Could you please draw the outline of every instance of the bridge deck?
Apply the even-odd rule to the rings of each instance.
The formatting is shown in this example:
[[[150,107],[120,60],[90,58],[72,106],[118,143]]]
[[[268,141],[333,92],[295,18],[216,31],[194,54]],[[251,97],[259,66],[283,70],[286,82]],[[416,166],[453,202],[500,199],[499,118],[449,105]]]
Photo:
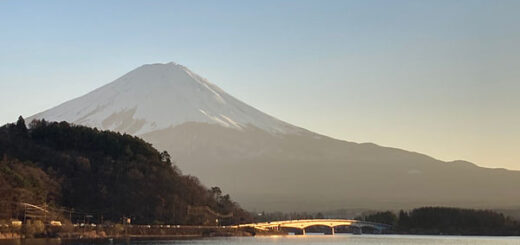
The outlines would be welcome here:
[[[289,228],[304,229],[308,227],[315,226],[326,226],[332,228],[339,226],[345,226],[368,227],[372,227],[381,230],[389,228],[391,226],[384,224],[363,221],[342,219],[306,219],[304,220],[293,220],[277,221],[260,223],[244,224],[236,226],[238,227],[249,227],[261,230],[265,230],[283,228]]]

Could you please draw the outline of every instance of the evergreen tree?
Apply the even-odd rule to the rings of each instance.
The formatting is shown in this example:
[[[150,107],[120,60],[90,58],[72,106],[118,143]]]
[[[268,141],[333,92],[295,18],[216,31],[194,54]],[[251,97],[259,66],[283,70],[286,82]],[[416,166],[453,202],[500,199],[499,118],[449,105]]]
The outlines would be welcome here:
[[[33,121],[28,130],[21,116],[16,123],[0,127],[0,156],[16,161],[15,168],[3,162],[0,168],[0,182],[10,184],[0,186],[0,196],[16,197],[16,188],[30,194],[23,200],[34,202],[51,202],[60,207],[72,208],[88,213],[92,213],[103,216],[105,220],[118,221],[123,217],[133,217],[133,222],[146,224],[155,223],[163,223],[186,224],[190,222],[187,212],[187,206],[206,206],[219,213],[232,213],[237,215],[231,221],[250,220],[249,214],[244,211],[217,187],[210,190],[201,185],[196,177],[183,175],[172,163],[170,155],[166,152],[159,152],[148,143],[139,138],[129,135],[77,126],[62,122]],[[49,192],[51,184],[56,182],[59,191]],[[37,183],[37,185],[28,185],[22,183]],[[14,186],[10,183],[21,183]],[[33,175],[23,175],[30,172]]]
[[[21,135],[26,136],[28,132],[28,130],[26,126],[25,121],[22,116],[19,116],[19,117],[16,123],[16,128]]]

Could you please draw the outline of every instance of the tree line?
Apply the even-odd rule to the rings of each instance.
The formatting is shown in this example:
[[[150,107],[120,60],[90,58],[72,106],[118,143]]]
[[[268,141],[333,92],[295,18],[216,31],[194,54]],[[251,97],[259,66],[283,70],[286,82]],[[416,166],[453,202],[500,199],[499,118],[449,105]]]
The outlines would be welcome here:
[[[407,211],[402,210],[397,214],[390,211],[372,213],[367,215],[357,217],[356,219],[393,225],[393,230],[395,233],[408,234],[424,234],[437,235],[441,234],[450,235],[520,235],[520,222],[501,213],[491,210],[481,210],[446,207],[422,207]]]
[[[208,214],[188,215],[187,210],[190,206],[203,206],[222,214],[233,213],[232,217],[221,220],[222,224],[240,223],[251,221],[251,216],[227,195],[223,195],[218,187],[210,189],[204,187],[196,177],[182,174],[176,166],[167,152],[159,152],[148,143],[139,138],[130,135],[73,125],[66,122],[48,122],[44,120],[34,120],[27,128],[24,120],[21,116],[17,122],[0,127],[0,197],[4,203],[24,202],[47,205],[53,207],[65,207],[102,216],[104,220],[118,222],[124,217],[131,217],[134,223],[149,224],[197,224],[215,222]],[[12,210],[7,215],[4,211],[4,216],[13,216],[13,209],[6,206],[4,210]]]

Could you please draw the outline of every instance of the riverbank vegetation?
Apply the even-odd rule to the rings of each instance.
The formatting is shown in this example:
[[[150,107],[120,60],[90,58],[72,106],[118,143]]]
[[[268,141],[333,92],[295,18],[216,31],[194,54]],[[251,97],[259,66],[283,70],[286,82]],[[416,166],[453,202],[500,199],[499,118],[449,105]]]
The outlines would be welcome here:
[[[402,210],[397,214],[390,211],[373,213],[365,216],[358,217],[358,219],[368,221],[388,224],[393,225],[393,230],[395,233],[408,234],[425,234],[438,235],[438,234],[451,235],[520,235],[520,221],[514,219],[496,211],[488,210],[482,210],[442,207],[423,207],[407,211]]]
[[[17,123],[0,126],[0,203],[1,207],[0,219],[23,219],[25,210],[21,210],[19,203],[28,203],[59,212],[61,210],[61,218],[74,222],[74,216],[83,222],[87,219],[94,223],[112,222],[117,224],[124,217],[130,218],[132,223],[143,224],[204,224],[209,225],[251,222],[249,214],[217,187],[209,189],[203,186],[196,177],[182,174],[175,164],[171,156],[166,152],[159,152],[148,143],[139,138],[130,135],[78,126],[63,122],[33,121],[28,128],[21,116]],[[210,214],[196,210],[210,210]]]

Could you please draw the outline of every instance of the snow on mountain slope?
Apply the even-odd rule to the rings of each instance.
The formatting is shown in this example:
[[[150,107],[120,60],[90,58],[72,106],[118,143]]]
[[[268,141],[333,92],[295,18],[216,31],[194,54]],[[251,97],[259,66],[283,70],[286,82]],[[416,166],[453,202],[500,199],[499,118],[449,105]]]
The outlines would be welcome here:
[[[87,126],[139,135],[158,130],[176,126],[186,122],[199,122],[215,124],[234,129],[241,130],[246,127],[253,126],[274,134],[280,134],[297,133],[303,130],[268,115],[236,99],[205,79],[181,65],[172,62],[165,64],[156,64],[144,65],[126,74],[120,78],[85,95],[33,116],[29,118],[29,122],[34,119],[44,119],[52,121],[66,121]]]

